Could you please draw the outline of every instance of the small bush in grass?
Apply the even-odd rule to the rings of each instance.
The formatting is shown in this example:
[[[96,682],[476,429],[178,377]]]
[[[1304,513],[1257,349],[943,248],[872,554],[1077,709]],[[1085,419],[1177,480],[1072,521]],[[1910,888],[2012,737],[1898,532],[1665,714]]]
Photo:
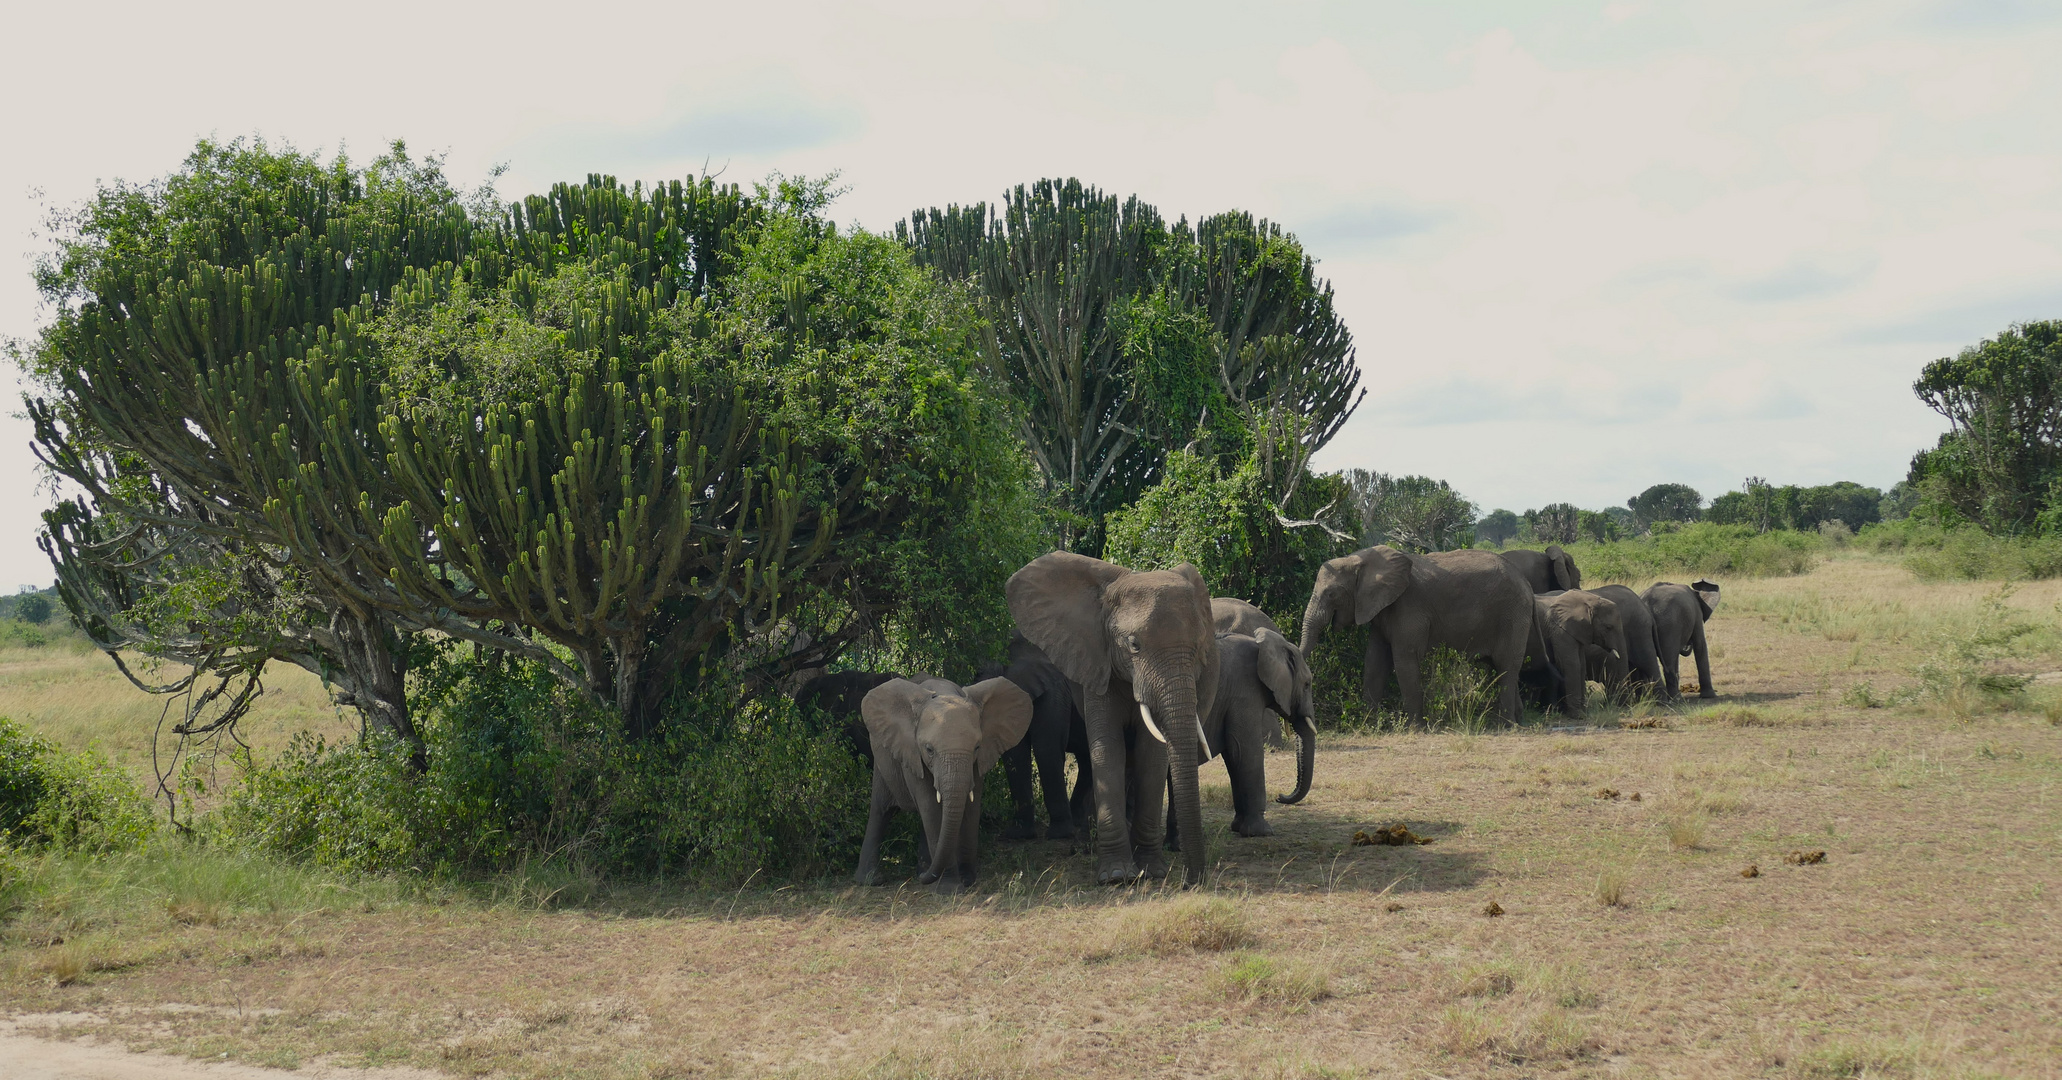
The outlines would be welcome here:
[[[1970,525],[1953,527],[1914,518],[1866,526],[1857,536],[1855,546],[1878,553],[1902,555],[1905,567],[1922,580],[2014,580],[2050,578],[2062,573],[2062,535],[2017,537],[1995,536]]]
[[[0,844],[64,851],[107,852],[135,849],[151,840],[159,830],[149,803],[126,773],[94,751],[71,753],[31,734],[10,719],[0,717]]]
[[[2042,629],[2006,603],[2013,591],[2008,583],[1985,596],[1983,613],[1974,627],[1940,637],[1935,643],[1935,653],[1913,668],[1918,693],[1943,703],[1956,718],[1965,719],[1983,707],[2014,704],[2021,699],[2034,676],[1998,672],[1996,664],[2020,656],[2026,649],[2026,638]]]
[[[1124,910],[1107,946],[1091,951],[1090,959],[1103,959],[1123,953],[1170,955],[1195,951],[1219,952],[1252,946],[1257,940],[1242,909],[1235,903],[1219,896],[1187,896],[1168,902],[1150,902]]]
[[[1701,820],[1690,814],[1684,814],[1670,820],[1668,824],[1668,835],[1672,850],[1694,850],[1702,846],[1705,834],[1704,826]]]
[[[1300,961],[1274,958],[1257,952],[1242,952],[1233,955],[1219,974],[1220,983],[1231,998],[1248,1001],[1263,1001],[1298,1009],[1330,996],[1329,974],[1314,966]]]
[[[1601,905],[1607,907],[1618,907],[1624,904],[1627,881],[1624,875],[1618,871],[1606,870],[1599,874],[1593,892],[1594,899]]]
[[[1914,1073],[1919,1063],[1919,1054],[1912,1042],[1836,1040],[1799,1055],[1792,1064],[1792,1074],[1803,1078],[1859,1078],[1908,1076]]]

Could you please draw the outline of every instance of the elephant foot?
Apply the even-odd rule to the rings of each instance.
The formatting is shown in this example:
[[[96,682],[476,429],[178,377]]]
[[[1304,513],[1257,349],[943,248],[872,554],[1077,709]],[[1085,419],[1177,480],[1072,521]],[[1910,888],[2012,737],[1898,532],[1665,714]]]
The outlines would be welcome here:
[[[1264,817],[1246,824],[1235,820],[1232,826],[1232,831],[1237,835],[1250,838],[1255,837],[1271,836],[1275,832]]]
[[[1151,880],[1160,880],[1168,876],[1170,865],[1162,852],[1140,853],[1138,861],[1141,868],[1141,876]]]
[[[1714,690],[1701,690],[1698,696],[1701,699],[1716,699],[1718,696]]]
[[[1048,828],[1044,837],[1048,840],[1072,840],[1075,836],[1075,831],[1071,823],[1054,822]]]
[[[1002,832],[1001,838],[1005,840],[1024,840],[1033,839],[1037,834],[1035,823],[1017,823],[1010,826]]]
[[[915,880],[920,884],[930,884],[939,880],[940,876],[927,868],[919,872]]]
[[[1120,862],[1115,860],[1106,860],[1098,867],[1097,884],[1110,885],[1130,884],[1140,877],[1136,863],[1128,859]]]
[[[854,884],[861,886],[873,886],[877,884],[877,875],[870,870],[854,874]]]
[[[956,877],[939,879],[932,887],[934,894],[942,896],[949,896],[958,894],[971,888],[972,884],[971,880],[962,880]]]

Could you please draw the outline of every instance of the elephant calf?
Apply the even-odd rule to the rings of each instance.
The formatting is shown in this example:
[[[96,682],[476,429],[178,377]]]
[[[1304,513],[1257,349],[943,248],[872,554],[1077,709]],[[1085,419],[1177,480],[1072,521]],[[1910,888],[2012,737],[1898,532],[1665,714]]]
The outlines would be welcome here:
[[[1691,587],[1662,581],[1649,588],[1642,596],[1655,620],[1657,645],[1663,676],[1664,697],[1672,701],[1680,698],[1679,657],[1695,655],[1700,698],[1715,698],[1704,626],[1718,600],[1719,586],[1700,578]]]
[[[874,758],[866,726],[861,716],[861,705],[866,694],[883,683],[902,677],[896,672],[843,671],[808,679],[794,694],[796,705],[818,709],[837,722],[841,733],[855,754],[870,765]]]
[[[1301,651],[1276,630],[1261,626],[1253,634],[1219,633],[1216,638],[1219,655],[1218,691],[1211,712],[1203,718],[1204,761],[1222,754],[1231,784],[1234,812],[1231,832],[1244,838],[1274,834],[1265,817],[1268,795],[1265,771],[1266,742],[1270,733],[1279,730],[1278,716],[1296,728],[1300,741],[1296,789],[1275,799],[1285,805],[1299,802],[1310,790],[1316,742],[1311,673]],[[1168,848],[1179,851],[1178,822],[1168,813]]]
[[[1011,636],[1009,665],[985,665],[980,672],[981,679],[1005,677],[1031,696],[1033,717],[1023,739],[1004,753],[1002,760],[1014,807],[1015,819],[1003,834],[1005,839],[1028,839],[1037,835],[1031,774],[1035,763],[1048,818],[1047,839],[1070,839],[1086,827],[1093,813],[1093,770],[1086,726],[1067,678],[1035,645],[1018,633]],[[1065,759],[1070,752],[1076,759],[1078,776],[1070,799],[1065,782]]]
[[[1543,692],[1542,706],[1555,705],[1572,718],[1586,716],[1588,652],[1595,649],[1609,662],[1622,663],[1627,650],[1623,622],[1614,602],[1596,593],[1580,589],[1539,594],[1533,599],[1539,614],[1527,646],[1529,661],[1522,677],[1525,684]]]
[[[994,678],[963,688],[941,679],[921,684],[894,678],[868,692],[861,706],[874,751],[873,786],[869,820],[854,879],[861,885],[873,885],[878,873],[879,850],[890,810],[915,812],[921,817],[929,858],[918,879],[947,894],[975,883],[982,779],[1006,749],[1021,740],[1031,720],[1031,697],[1008,679]]]

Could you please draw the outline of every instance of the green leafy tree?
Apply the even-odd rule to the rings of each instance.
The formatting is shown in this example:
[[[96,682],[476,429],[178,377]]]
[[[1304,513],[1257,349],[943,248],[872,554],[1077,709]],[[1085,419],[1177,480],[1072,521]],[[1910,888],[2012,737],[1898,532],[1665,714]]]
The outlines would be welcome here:
[[[1664,483],[1654,485],[1628,500],[1627,504],[1638,527],[1643,529],[1655,521],[1691,522],[1699,519],[1702,497],[1694,488],[1682,484]]]
[[[1532,529],[1535,541],[1544,544],[1567,544],[1575,542],[1582,537],[1581,518],[1582,511],[1570,503],[1554,503],[1541,508],[1532,517]]]
[[[1475,527],[1476,537],[1499,548],[1517,538],[1523,523],[1517,514],[1505,509],[1498,509],[1485,516]]]
[[[1950,421],[1951,428],[1932,450],[1922,451],[1913,458],[1909,481],[1941,508],[1997,534],[2014,534],[2032,530],[2062,472],[2062,320],[2016,324],[1995,337],[1927,365],[1913,386],[1920,400]]]
[[[1595,543],[1606,543],[1620,538],[1624,534],[1619,521],[1608,513],[1578,510],[1578,532],[1581,538]]]
[[[1360,525],[1363,545],[1385,544],[1411,552],[1444,551],[1473,545],[1476,507],[1443,481],[1421,476],[1392,477],[1387,474],[1355,469],[1346,473]]]
[[[40,593],[30,592],[19,596],[14,605],[15,617],[30,624],[41,625],[49,619],[52,613],[52,605],[48,597]]]

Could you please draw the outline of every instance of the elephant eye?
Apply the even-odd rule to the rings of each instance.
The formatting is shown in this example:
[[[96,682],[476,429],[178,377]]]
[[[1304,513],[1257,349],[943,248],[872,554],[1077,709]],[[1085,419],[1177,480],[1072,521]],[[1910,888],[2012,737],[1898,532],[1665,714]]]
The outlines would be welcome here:
[[[1127,645],[1130,652],[1136,655],[1140,650],[1140,648],[1136,634],[1127,636]]]

